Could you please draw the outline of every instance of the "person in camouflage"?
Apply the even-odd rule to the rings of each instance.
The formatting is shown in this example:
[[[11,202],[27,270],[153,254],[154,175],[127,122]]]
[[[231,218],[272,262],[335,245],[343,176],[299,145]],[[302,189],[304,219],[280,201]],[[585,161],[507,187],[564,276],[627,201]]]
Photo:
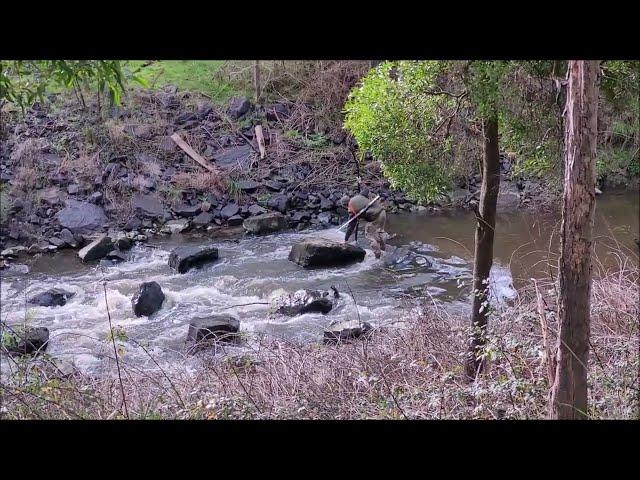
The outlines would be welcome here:
[[[357,219],[348,225],[345,235],[345,243],[348,242],[351,236],[355,231],[355,239],[357,242],[357,231],[359,220],[362,219],[367,222],[365,229],[365,236],[369,242],[376,258],[380,258],[381,252],[386,250],[384,238],[385,234],[386,212],[383,206],[376,202],[372,205]],[[371,200],[368,196],[368,190],[365,190],[351,198],[348,203],[348,211],[350,219],[354,217],[368,206]]]

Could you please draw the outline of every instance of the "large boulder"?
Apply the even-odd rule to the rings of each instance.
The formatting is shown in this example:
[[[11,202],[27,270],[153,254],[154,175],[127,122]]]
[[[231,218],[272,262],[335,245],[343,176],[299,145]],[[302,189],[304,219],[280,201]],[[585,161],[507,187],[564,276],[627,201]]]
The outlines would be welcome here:
[[[323,292],[303,289],[292,293],[284,293],[279,295],[274,298],[272,303],[275,313],[289,316],[293,316],[316,312],[326,314],[334,307],[332,296],[329,292]]]
[[[144,316],[149,316],[161,309],[165,296],[160,286],[157,282],[146,282],[141,284],[138,291],[132,299],[132,305],[134,313],[137,317]]]
[[[360,337],[363,335],[367,334],[372,330],[372,326],[366,322],[361,323],[357,321],[346,321],[342,322],[338,322],[329,326],[324,332],[323,343],[328,344],[336,344],[349,341]]]
[[[245,230],[251,233],[257,234],[270,233],[287,228],[288,224],[286,217],[279,213],[275,212],[271,213],[267,213],[244,219],[243,226]]]
[[[292,246],[288,259],[306,268],[333,267],[346,265],[364,260],[366,254],[365,250],[357,246],[319,238],[311,238],[302,241]]]
[[[114,245],[110,237],[105,234],[101,236],[78,251],[78,256],[85,262],[96,260],[103,258],[114,249]]]
[[[57,213],[56,217],[61,226],[69,230],[74,233],[88,233],[102,228],[108,221],[103,209],[99,206],[90,203],[73,200],[67,200],[65,208]]]
[[[49,330],[45,327],[36,327],[34,328],[29,328],[23,333],[16,332],[11,335],[11,341],[5,342],[5,347],[10,355],[28,355],[37,354],[45,351],[48,345],[49,337]]]
[[[184,273],[192,268],[201,266],[207,263],[213,262],[218,259],[218,251],[217,247],[211,246],[182,246],[174,249],[171,253],[169,259],[169,266],[173,269],[180,273]]]
[[[218,341],[229,342],[233,342],[237,341],[237,336],[240,326],[240,322],[233,316],[226,314],[216,315],[204,318],[195,318],[190,322],[187,337],[187,342],[191,342],[199,344]]]
[[[28,300],[28,303],[31,304],[45,307],[64,306],[69,298],[73,297],[76,293],[57,288],[53,288],[36,295]]]

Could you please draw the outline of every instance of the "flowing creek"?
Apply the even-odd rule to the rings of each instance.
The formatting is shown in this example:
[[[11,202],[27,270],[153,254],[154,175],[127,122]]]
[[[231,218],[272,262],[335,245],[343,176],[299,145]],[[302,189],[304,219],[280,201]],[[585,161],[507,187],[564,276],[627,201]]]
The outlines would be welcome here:
[[[194,361],[185,356],[185,339],[190,319],[195,315],[230,313],[241,321],[241,331],[262,333],[312,341],[320,340],[325,327],[333,320],[358,318],[379,325],[401,318],[412,297],[421,296],[440,303],[446,308],[466,308],[469,299],[474,237],[474,219],[471,213],[449,213],[436,216],[413,214],[388,216],[387,231],[396,236],[390,240],[387,256],[376,261],[361,232],[359,242],[368,250],[364,262],[342,268],[305,270],[287,259],[291,246],[306,236],[319,236],[341,241],[344,235],[334,229],[225,240],[195,239],[178,235],[149,239],[154,248],[140,244],[129,251],[129,261],[110,267],[81,264],[75,251],[63,251],[53,256],[44,255],[28,263],[29,273],[20,273],[19,269],[3,271],[1,285],[2,319],[10,325],[24,323],[49,328],[51,335],[47,354],[70,361],[83,371],[98,374],[108,369],[112,346],[106,339],[109,331],[103,286],[105,280],[111,321],[127,330],[125,361],[139,368],[155,368],[150,353],[161,366]],[[547,275],[548,250],[557,259],[559,216],[517,212],[497,216],[491,289],[495,302],[508,301],[529,278]],[[595,231],[597,266],[615,266],[620,250],[638,264],[639,207],[638,194],[627,192],[598,196]],[[333,285],[342,293],[337,305],[329,314],[312,313],[291,318],[270,316],[268,300],[279,289],[289,292],[304,288],[327,290]],[[170,249],[185,243],[213,244],[219,247],[220,260],[182,275],[172,272],[167,265]],[[130,301],[140,283],[154,280],[160,284],[166,296],[162,309],[150,317],[134,317]],[[60,307],[41,307],[25,304],[25,299],[54,286],[76,293],[65,305]],[[349,293],[349,287],[357,301],[357,307]],[[8,361],[3,355],[2,366],[7,367]],[[135,343],[145,344],[147,353]]]

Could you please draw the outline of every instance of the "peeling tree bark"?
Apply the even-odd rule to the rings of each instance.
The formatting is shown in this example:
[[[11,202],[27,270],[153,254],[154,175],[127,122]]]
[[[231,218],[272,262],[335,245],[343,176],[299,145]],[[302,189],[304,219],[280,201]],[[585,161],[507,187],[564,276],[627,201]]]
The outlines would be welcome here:
[[[570,61],[565,128],[565,156],[564,187],[561,230],[561,252],[559,268],[560,297],[559,302],[559,320],[560,328],[557,349],[557,364],[554,383],[552,387],[549,408],[550,417],[556,419],[583,419],[587,417],[587,371],[589,351],[592,235],[595,206],[597,115],[598,91],[597,87],[598,61]]]
[[[493,249],[497,200],[500,183],[500,172],[498,134],[498,120],[495,116],[483,121],[484,141],[483,171],[479,211],[476,212],[477,220],[475,239],[475,251],[474,260],[472,318],[473,331],[470,341],[466,371],[468,377],[471,381],[485,368],[484,362],[479,357],[485,345],[485,332],[487,323],[488,291],[488,282],[493,259]]]

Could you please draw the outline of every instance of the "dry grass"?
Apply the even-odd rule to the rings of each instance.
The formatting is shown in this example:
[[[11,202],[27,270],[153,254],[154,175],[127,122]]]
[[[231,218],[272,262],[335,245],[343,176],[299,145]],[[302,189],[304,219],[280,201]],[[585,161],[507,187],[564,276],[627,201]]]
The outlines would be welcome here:
[[[194,171],[189,172],[180,172],[171,177],[171,181],[177,188],[184,189],[194,189],[198,191],[224,192],[226,187],[223,180],[220,175],[208,172]]]
[[[521,290],[515,302],[492,315],[486,355],[489,361],[489,372],[470,385],[465,381],[463,363],[467,335],[466,316],[457,317],[435,304],[424,305],[376,330],[369,338],[352,343],[334,346],[294,342],[266,336],[251,336],[241,354],[218,355],[202,354],[202,367],[192,374],[178,364],[170,370],[143,370],[122,360],[124,389],[131,418],[174,418],[197,419],[246,418],[381,419],[541,419],[546,415],[548,385],[540,321],[536,307],[535,292],[532,286]],[[638,418],[639,398],[638,269],[634,268],[609,272],[594,281],[591,336],[592,350],[589,372],[590,417],[615,419]],[[121,395],[115,377],[93,378],[79,373],[64,378],[44,359],[23,363],[2,387],[3,418],[123,418]],[[557,327],[552,283],[537,282],[548,301],[546,315],[553,338]],[[123,341],[127,349],[139,346],[133,338]]]

